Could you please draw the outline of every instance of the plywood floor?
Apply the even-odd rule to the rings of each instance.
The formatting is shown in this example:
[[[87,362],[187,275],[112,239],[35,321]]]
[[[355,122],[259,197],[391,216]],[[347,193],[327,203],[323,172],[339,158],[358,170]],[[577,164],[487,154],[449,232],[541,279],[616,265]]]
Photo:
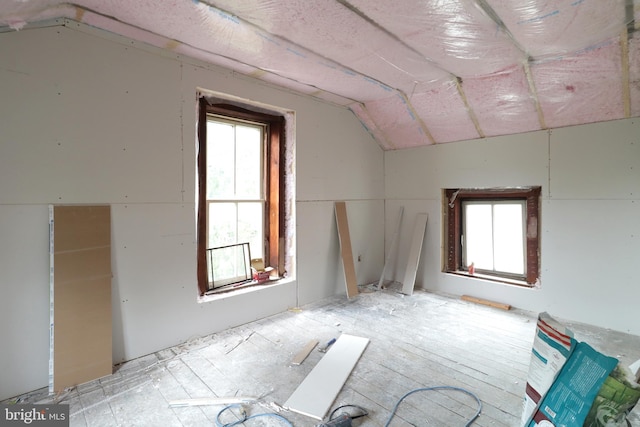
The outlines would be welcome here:
[[[171,408],[168,402],[178,399],[213,397],[260,396],[259,403],[245,406],[248,414],[279,413],[296,426],[314,426],[318,421],[280,408],[324,354],[314,350],[300,366],[291,365],[291,360],[311,339],[318,339],[321,344],[342,333],[370,338],[369,344],[334,404],[355,404],[368,409],[369,416],[354,421],[354,426],[384,426],[394,405],[407,392],[419,388],[445,385],[463,388],[477,395],[484,407],[474,426],[516,426],[519,419],[535,325],[535,314],[516,310],[504,311],[418,290],[410,297],[389,289],[361,294],[355,298],[335,297],[213,335],[195,339],[185,344],[125,363],[111,376],[79,386],[64,396],[61,402],[70,404],[71,426],[213,426],[223,405]],[[474,399],[458,391],[432,391],[412,394],[401,405],[390,426],[462,426],[477,408]],[[578,324],[569,324],[578,339],[609,355],[617,357],[627,365],[640,358],[640,337],[633,336]],[[245,426],[285,426],[283,422],[271,416],[247,421]],[[34,402],[42,398],[37,391],[22,398]],[[226,423],[233,420],[227,411],[221,420]],[[632,424],[640,427],[640,418],[634,415]]]

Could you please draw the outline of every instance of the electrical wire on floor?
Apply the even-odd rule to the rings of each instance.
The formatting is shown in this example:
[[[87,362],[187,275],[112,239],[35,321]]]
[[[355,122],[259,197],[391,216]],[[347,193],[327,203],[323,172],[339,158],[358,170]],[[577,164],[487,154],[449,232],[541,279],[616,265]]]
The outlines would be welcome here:
[[[293,427],[293,425],[287,418],[275,413],[262,413],[248,416],[242,404],[233,404],[225,407],[216,415],[216,427],[233,427],[242,424],[248,420],[263,417],[274,417],[280,420],[289,427]],[[369,415],[365,408],[352,404],[347,404],[335,408],[328,417],[328,421],[320,426],[329,427],[350,427],[352,420]],[[466,422],[465,427],[471,426],[479,416],[482,410],[482,402],[474,393],[463,388],[451,386],[434,386],[414,389],[402,396],[396,403],[392,409],[389,417],[386,422],[384,427],[388,427],[395,416],[397,410],[402,402],[411,395],[420,392],[429,391],[448,390],[459,391],[472,397],[478,405],[476,411],[472,417]],[[240,408],[241,412],[239,419],[230,423],[224,423],[220,420],[221,414],[233,408]],[[336,418],[335,414],[341,409],[348,408],[357,408],[361,412],[356,415],[352,415],[346,412],[341,413]]]
[[[350,427],[353,419],[368,415],[368,413],[365,409],[355,405],[344,405],[337,408],[332,411],[327,422],[323,424],[320,424],[320,427]],[[434,386],[415,389],[407,393],[399,399],[393,408],[385,426],[388,427],[393,419],[398,408],[404,399],[417,392],[443,390],[452,390],[464,393],[474,398],[478,405],[476,412],[466,423],[464,427],[469,427],[479,416],[482,410],[482,404],[479,398],[474,393],[462,388],[450,386]],[[335,413],[340,409],[345,408],[346,407],[354,407],[359,409],[363,413],[353,416],[345,412],[341,413],[339,416],[335,417]]]
[[[286,426],[293,427],[292,423],[284,417],[278,414],[274,413],[262,413],[248,416],[244,408],[241,404],[233,404],[225,407],[217,414],[216,419],[216,427],[231,427],[239,425],[251,419],[262,417],[273,417],[281,420]],[[241,412],[241,415],[239,420],[229,423],[224,423],[220,420],[220,416],[226,411],[233,408],[240,408]]]
[[[407,393],[398,400],[391,413],[385,425],[385,427],[389,426],[399,406],[405,398],[415,393],[424,391],[447,390],[452,390],[459,391],[468,395],[474,398],[478,405],[477,409],[474,415],[469,419],[465,425],[467,427],[471,425],[479,416],[482,410],[482,404],[479,398],[473,393],[465,389],[457,387],[449,386],[435,386],[433,387],[427,387],[415,389]]]

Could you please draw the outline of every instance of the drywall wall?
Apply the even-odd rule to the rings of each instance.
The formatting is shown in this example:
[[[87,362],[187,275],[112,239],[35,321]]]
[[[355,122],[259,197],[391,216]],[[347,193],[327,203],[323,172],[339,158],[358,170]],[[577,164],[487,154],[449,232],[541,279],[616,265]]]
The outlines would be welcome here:
[[[0,319],[5,326],[0,333],[0,400],[47,385],[49,317],[48,204],[107,204],[111,206],[112,256],[113,357],[115,362],[132,359],[188,340],[260,318],[345,290],[337,268],[338,252],[333,200],[347,200],[353,235],[363,239],[354,249],[363,255],[356,268],[360,283],[376,279],[383,257],[383,153],[349,110],[284,91],[231,72],[64,19],[40,27],[0,33],[0,214]],[[291,203],[297,237],[287,245],[300,253],[286,283],[207,302],[198,302],[196,281],[195,184],[196,93],[199,87],[293,112],[295,163],[295,199]]]
[[[566,128],[385,153],[386,191],[386,235],[391,237],[398,206],[405,205],[405,218],[411,218],[412,212],[425,209],[430,215],[417,285],[426,289],[457,295],[467,294],[501,302],[536,312],[547,311],[557,317],[640,335],[640,325],[635,319],[637,311],[635,304],[640,298],[637,276],[637,267],[640,251],[640,121],[635,118]],[[529,289],[441,273],[442,213],[441,189],[465,187],[526,186],[542,185],[541,226],[541,281],[539,289]],[[402,277],[410,226],[403,222],[398,266],[388,277]]]

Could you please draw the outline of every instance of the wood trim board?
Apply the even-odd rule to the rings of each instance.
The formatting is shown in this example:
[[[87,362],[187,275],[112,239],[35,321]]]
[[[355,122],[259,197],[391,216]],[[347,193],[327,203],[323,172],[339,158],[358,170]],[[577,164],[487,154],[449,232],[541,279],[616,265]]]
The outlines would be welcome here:
[[[340,245],[346,285],[346,290],[348,298],[358,295],[359,291],[358,290],[353,255],[348,222],[346,206],[345,202],[335,202],[335,211]]]
[[[325,417],[331,406],[369,343],[369,339],[346,334],[342,334],[297,388],[285,403],[284,407],[289,410],[320,420]]]
[[[315,340],[315,339],[308,342],[303,349],[298,352],[292,361],[293,366],[294,365],[300,365],[308,356],[313,349],[318,344],[318,340]]]
[[[111,231],[110,206],[67,205],[69,206],[50,206],[51,296],[51,315],[50,390],[54,392],[112,374],[111,261]]]
[[[402,293],[408,295],[412,295],[414,288],[417,271],[421,253],[426,228],[428,220],[428,214],[424,213],[418,213],[415,222],[413,236],[403,283]]]
[[[498,308],[505,310],[511,310],[511,305],[488,300],[475,297],[467,295],[463,295],[461,298],[462,300],[474,303],[493,307]]]

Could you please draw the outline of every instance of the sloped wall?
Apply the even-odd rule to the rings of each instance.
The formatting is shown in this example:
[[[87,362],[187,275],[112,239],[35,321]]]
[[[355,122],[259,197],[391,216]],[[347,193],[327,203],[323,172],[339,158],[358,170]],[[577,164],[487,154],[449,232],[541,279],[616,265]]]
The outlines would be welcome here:
[[[375,280],[383,258],[383,155],[381,149],[348,110],[279,90],[234,73],[79,24],[68,24],[0,33],[0,180],[0,322],[4,325],[0,333],[0,400],[42,387],[48,384],[49,322],[48,204],[111,204],[112,212],[113,357],[115,362],[132,359],[194,338],[257,319],[343,291],[332,201],[347,200],[353,233],[359,237],[362,262],[357,265],[360,283]],[[197,302],[195,223],[195,162],[196,94],[199,87],[292,111],[295,116],[295,180],[294,221],[297,236],[289,246],[298,251],[295,269],[286,283],[206,303]]]
[[[557,317],[640,335],[636,303],[640,298],[637,271],[640,250],[640,120],[628,119],[510,136],[456,143],[385,153],[386,191],[387,200],[386,235],[391,235],[397,209],[405,205],[405,218],[420,210],[430,214],[417,285],[426,289],[457,295],[467,294],[510,304],[516,307],[536,312],[547,311]],[[542,185],[541,226],[541,288],[528,289],[441,273],[442,233],[441,188],[517,186]],[[395,276],[402,278],[405,255],[401,247]],[[405,221],[402,236],[405,243],[409,241],[410,228]]]

